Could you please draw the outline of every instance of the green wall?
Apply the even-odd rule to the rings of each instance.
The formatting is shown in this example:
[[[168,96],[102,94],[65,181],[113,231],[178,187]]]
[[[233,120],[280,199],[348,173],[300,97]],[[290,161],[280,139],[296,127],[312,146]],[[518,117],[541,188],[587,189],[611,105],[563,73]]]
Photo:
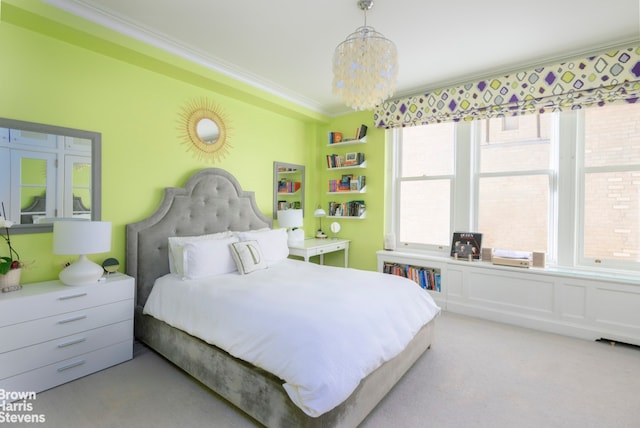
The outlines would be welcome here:
[[[364,199],[367,207],[366,219],[323,219],[322,223],[324,232],[331,236],[329,225],[335,220],[341,227],[338,237],[351,239],[349,258],[350,266],[375,271],[377,264],[375,251],[382,249],[384,232],[384,195],[385,131],[373,127],[373,113],[368,111],[351,114],[332,119],[327,126],[321,127],[316,148],[316,158],[314,166],[318,172],[318,182],[316,198],[308,197],[314,208],[320,204],[326,212],[329,201],[345,202],[354,199]],[[366,175],[367,193],[360,195],[327,195],[328,181],[339,177],[343,174]],[[326,167],[326,155],[334,153],[343,155],[348,152],[363,152],[368,166],[362,170],[357,169],[333,171],[328,171]],[[356,145],[328,147],[328,133],[331,131],[343,133],[344,138],[353,138],[355,131],[362,124],[368,125],[367,144]],[[325,263],[340,266],[343,261],[341,252],[325,255]],[[316,220],[314,230],[319,226]]]
[[[325,171],[321,162],[326,153],[326,135],[329,130],[351,130],[363,122],[369,126],[369,143],[366,148],[368,161],[367,180],[379,195],[366,195],[370,208],[366,220],[355,223],[342,222],[342,237],[353,239],[350,266],[375,270],[375,252],[382,244],[382,208],[384,133],[371,127],[372,112],[356,113],[331,119],[300,107],[193,64],[94,25],[36,1],[3,0],[1,4],[0,37],[0,54],[3,58],[0,73],[0,117],[102,132],[102,219],[113,223],[112,252],[90,257],[100,263],[105,257],[115,257],[124,262],[125,246],[125,224],[142,219],[154,210],[160,201],[163,187],[182,185],[192,173],[202,168],[213,166],[226,169],[237,177],[244,189],[254,191],[259,208],[267,215],[272,214],[272,174],[273,160],[307,165],[305,228],[308,235],[318,226],[311,214],[319,201],[327,201]],[[182,143],[178,128],[181,110],[192,100],[204,97],[215,103],[223,112],[230,130],[230,152],[223,160],[212,163],[197,159]],[[22,282],[26,283],[56,278],[62,264],[69,259],[51,255],[52,235],[46,234],[13,235],[13,245],[29,265],[23,272]],[[339,265],[341,261],[328,258],[329,263]],[[1,244],[0,255],[7,251]]]

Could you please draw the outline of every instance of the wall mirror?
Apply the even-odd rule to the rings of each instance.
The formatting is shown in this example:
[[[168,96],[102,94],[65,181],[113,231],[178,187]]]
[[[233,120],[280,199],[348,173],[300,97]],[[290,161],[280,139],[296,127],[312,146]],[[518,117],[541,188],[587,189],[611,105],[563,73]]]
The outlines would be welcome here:
[[[276,161],[274,164],[274,170],[273,174],[274,180],[274,192],[273,218],[277,220],[277,211],[287,209],[304,209],[304,193],[305,167],[302,165],[291,164]]]
[[[4,205],[7,218],[15,223],[10,230],[13,234],[52,232],[52,223],[57,219],[65,218],[101,220],[101,133],[9,119],[0,118],[0,200]]]
[[[222,160],[229,152],[231,146],[229,142],[230,134],[229,121],[222,109],[214,102],[205,98],[202,98],[189,101],[182,109],[180,116],[180,131],[182,139],[182,143],[198,158],[205,161],[213,162]]]

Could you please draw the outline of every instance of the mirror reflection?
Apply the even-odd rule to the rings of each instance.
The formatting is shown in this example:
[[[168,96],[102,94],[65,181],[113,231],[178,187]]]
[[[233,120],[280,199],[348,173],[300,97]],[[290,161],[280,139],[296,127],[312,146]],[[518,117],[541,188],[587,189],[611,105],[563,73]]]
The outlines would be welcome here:
[[[291,164],[276,161],[274,164],[274,193],[273,218],[277,220],[277,211],[288,209],[300,209],[304,210],[304,193],[305,167],[302,165]]]
[[[101,137],[99,133],[8,119],[0,118],[0,183],[9,183],[5,186],[0,186],[0,201],[3,202],[8,219],[15,223],[12,229],[13,233],[47,232],[52,230],[52,222],[61,218],[68,218],[100,220],[100,151]]]
[[[204,143],[209,144],[214,144],[218,140],[220,133],[218,126],[214,121],[208,118],[204,118],[199,120],[196,126],[196,132],[198,136]]]

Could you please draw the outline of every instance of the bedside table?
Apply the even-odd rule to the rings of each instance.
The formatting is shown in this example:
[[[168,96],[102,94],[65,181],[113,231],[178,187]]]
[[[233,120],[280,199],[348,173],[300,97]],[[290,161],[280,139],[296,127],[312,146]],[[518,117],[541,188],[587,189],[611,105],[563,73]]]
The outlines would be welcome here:
[[[303,257],[306,262],[308,262],[310,257],[318,255],[320,256],[320,265],[324,264],[324,254],[344,250],[344,266],[348,268],[348,252],[350,240],[338,239],[330,239],[332,238],[322,239],[310,238],[298,243],[290,244],[289,249],[290,255]]]
[[[39,392],[131,359],[133,351],[133,318],[135,283],[133,278],[123,274],[112,274],[105,280],[87,285],[67,286],[57,280],[23,285],[22,290],[0,294],[0,388],[8,391]]]

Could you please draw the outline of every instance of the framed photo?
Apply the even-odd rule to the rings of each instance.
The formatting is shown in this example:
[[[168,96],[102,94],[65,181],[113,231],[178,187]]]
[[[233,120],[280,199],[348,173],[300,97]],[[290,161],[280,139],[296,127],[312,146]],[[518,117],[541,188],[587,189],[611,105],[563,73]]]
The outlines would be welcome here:
[[[452,238],[451,253],[451,257],[454,257],[462,259],[472,259],[479,260],[481,252],[482,234],[473,232],[454,232]]]
[[[358,161],[358,158],[357,153],[346,153],[345,160],[345,165],[356,165]]]

